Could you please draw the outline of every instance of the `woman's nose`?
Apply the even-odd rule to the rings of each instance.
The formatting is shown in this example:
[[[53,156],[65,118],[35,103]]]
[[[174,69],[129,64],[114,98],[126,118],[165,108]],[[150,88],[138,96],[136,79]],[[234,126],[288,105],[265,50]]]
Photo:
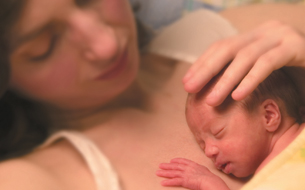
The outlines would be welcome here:
[[[71,41],[76,45],[80,47],[85,58],[91,61],[101,61],[106,62],[114,58],[118,51],[119,47],[119,43],[113,27],[104,22],[102,18],[95,14],[88,11],[83,11],[79,10],[74,12],[71,16],[69,21],[70,37]]]
[[[219,150],[215,145],[210,145],[206,144],[205,149],[205,151],[204,151],[207,157],[212,158],[210,159],[216,158],[217,154],[218,156]]]

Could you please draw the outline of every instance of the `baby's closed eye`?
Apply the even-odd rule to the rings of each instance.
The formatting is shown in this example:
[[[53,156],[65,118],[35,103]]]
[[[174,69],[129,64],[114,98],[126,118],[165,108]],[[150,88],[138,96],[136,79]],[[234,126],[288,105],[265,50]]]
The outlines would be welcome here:
[[[221,138],[223,135],[225,127],[223,126],[221,127],[216,127],[212,130],[211,131],[212,135],[217,138]]]

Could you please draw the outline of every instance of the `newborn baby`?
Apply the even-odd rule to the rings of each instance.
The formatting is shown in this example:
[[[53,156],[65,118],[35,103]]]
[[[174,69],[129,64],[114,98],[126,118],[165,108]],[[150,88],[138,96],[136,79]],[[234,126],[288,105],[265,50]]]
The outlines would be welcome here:
[[[300,125],[302,118],[300,112],[300,99],[299,94],[293,82],[283,70],[276,70],[266,80],[262,82],[252,94],[244,100],[240,101],[235,101],[229,96],[220,106],[214,107],[209,106],[205,101],[208,93],[213,86],[213,81],[209,84],[197,94],[190,94],[187,99],[186,116],[189,127],[202,150],[213,162],[216,168],[227,174],[231,174],[237,177],[242,178],[250,176],[259,172],[268,162],[274,158],[282,151],[300,134],[304,127]],[[206,167],[183,158],[176,158],[167,163],[163,163],[159,166],[161,170],[156,171],[158,176],[168,178],[162,182],[162,186],[180,186],[195,190],[216,190],[229,189],[222,179],[209,171]]]

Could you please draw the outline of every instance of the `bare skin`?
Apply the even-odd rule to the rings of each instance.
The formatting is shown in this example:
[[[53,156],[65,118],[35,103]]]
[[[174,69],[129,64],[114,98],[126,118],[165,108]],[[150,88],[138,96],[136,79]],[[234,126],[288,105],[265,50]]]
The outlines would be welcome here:
[[[256,174],[267,164],[289,145],[300,133],[304,129],[304,125],[296,124],[293,118],[286,116],[280,112],[276,103],[272,100],[266,99],[263,103],[259,105],[255,114],[250,114],[240,106],[232,106],[225,111],[219,112],[206,104],[200,102],[199,105],[188,105],[187,114],[186,113],[189,126],[195,137],[199,145],[207,157],[209,157],[217,169],[227,174],[231,174],[241,178],[246,178]],[[156,172],[157,176],[165,178],[161,183],[163,186],[182,187],[194,190],[227,190],[231,189],[220,177],[216,175],[206,167],[188,159],[182,158],[174,158],[168,163],[161,163],[159,166],[160,170]]]
[[[220,13],[226,18],[241,32],[246,34],[220,41],[216,43],[206,51],[190,69],[183,80],[186,91],[193,93],[197,92],[216,74],[230,61],[233,60],[224,74],[217,83],[211,92],[208,103],[214,106],[219,105],[238,83],[239,84],[232,94],[233,99],[237,100],[241,100],[251,93],[257,86],[262,81],[275,69],[279,68],[285,65],[290,66],[298,66],[304,68],[305,60],[303,54],[305,50],[304,41],[304,34],[305,30],[299,17],[304,7],[299,5],[279,4],[265,4],[261,5],[256,5],[252,7],[248,6],[230,9]],[[241,22],[241,15],[247,14],[246,18],[242,15],[242,19],[251,20],[253,22]],[[251,32],[248,31],[258,25],[262,25]],[[211,65],[219,65],[219,67],[211,67]],[[257,15],[265,15],[258,18]],[[291,23],[291,26],[284,23]],[[303,85],[301,89],[305,89]]]
[[[219,177],[212,172],[206,167],[195,162],[184,158],[174,158],[168,163],[161,163],[159,166],[160,169],[156,173],[158,176],[168,178],[168,180],[161,181],[161,185],[165,186],[176,187],[184,187],[188,189],[197,190],[215,190],[213,189],[222,190],[228,190],[232,189]],[[289,132],[291,136],[284,140],[284,142],[280,142],[270,155],[265,159],[257,169],[255,173],[257,173],[269,162],[277,155],[283,150],[283,146],[285,147],[291,142],[291,138],[295,138],[299,134],[300,130],[304,129],[304,125],[301,127],[298,126],[298,130]]]
[[[228,190],[230,189],[224,181],[218,176],[213,173],[206,167],[190,160],[183,158],[174,158],[168,163],[163,163],[159,165],[159,168],[163,170],[156,171],[158,176],[163,177],[170,178],[170,180],[165,180],[160,183],[164,186],[170,186],[175,187],[179,186],[187,188],[193,190],[215,190],[213,189],[222,190]]]
[[[95,115],[79,123],[75,128],[83,128],[85,125],[87,129],[83,131],[89,138],[97,144],[110,160],[119,174],[123,189],[129,190],[146,189],[169,189],[159,185],[161,179],[154,175],[159,163],[174,157],[186,157],[206,166],[223,178],[231,189],[239,189],[243,183],[232,179],[214,169],[213,164],[202,153],[186,124],[184,117],[184,104],[187,93],[183,90],[183,86],[181,80],[189,66],[184,63],[174,63],[171,76],[161,88],[156,92],[148,97],[149,103],[143,107],[139,108],[126,108],[113,111],[105,116],[101,113],[107,122],[100,124],[99,114]],[[69,190],[86,189],[95,189],[95,185],[91,175],[87,167],[79,154],[65,141],[60,141],[49,148],[35,152],[27,156],[0,164],[0,178],[3,183],[0,183],[1,189],[27,190],[44,189],[56,190],[61,189]],[[161,66],[169,61],[158,59]],[[148,57],[151,61],[155,62],[156,57]],[[106,140],[110,133],[113,138]],[[176,130],[176,134],[173,138],[172,132]],[[62,167],[52,167],[55,165],[62,165]],[[60,159],[53,159],[59,156],[60,154]],[[234,17],[229,19],[234,22]],[[116,120],[112,120],[113,118],[115,114]],[[174,106],[166,106],[170,104]],[[174,98],[169,99],[169,96]],[[131,151],[131,149],[138,152]],[[32,181],[36,182],[34,185]]]
[[[233,188],[239,188],[244,182],[231,179],[215,169],[210,161],[202,153],[191,133],[187,127],[184,115],[184,106],[187,93],[183,90],[183,86],[180,80],[189,66],[187,63],[170,63],[166,60],[153,57],[148,58],[153,59],[161,60],[160,64],[169,64],[174,71],[171,76],[165,83],[160,90],[156,92],[149,97],[149,111],[145,108],[124,108],[116,110],[107,115],[106,122],[99,124],[101,119],[106,117],[102,114],[97,114],[85,120],[74,122],[79,124],[78,128],[84,128],[80,125],[89,125],[93,126],[83,131],[103,152],[110,160],[120,177],[123,189],[168,189],[160,186],[160,179],[155,174],[155,170],[159,163],[170,158],[188,155],[189,158],[209,167],[223,178]],[[94,182],[88,169],[81,157],[66,141],[60,141],[50,148],[35,152],[25,157],[7,162],[1,163],[0,178],[8,180],[8,176],[5,171],[10,170],[12,175],[19,174],[21,179],[26,177],[18,173],[22,169],[33,171],[33,175],[28,175],[31,179],[22,180],[9,188],[16,189],[29,187],[30,190],[36,188],[26,184],[29,180],[41,181],[42,183],[37,183],[37,189],[95,189]],[[63,155],[63,158],[53,160],[47,159],[56,155]],[[175,137],[169,139],[174,128],[176,132]],[[71,172],[71,168],[78,168],[78,172]],[[43,187],[48,183],[52,183],[52,186]],[[62,167],[54,167],[54,165],[62,165]],[[167,97],[173,97],[170,102]]]

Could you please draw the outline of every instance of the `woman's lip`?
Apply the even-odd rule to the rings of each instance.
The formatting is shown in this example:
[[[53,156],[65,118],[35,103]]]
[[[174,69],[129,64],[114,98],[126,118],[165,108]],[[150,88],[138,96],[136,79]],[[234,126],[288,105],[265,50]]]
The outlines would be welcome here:
[[[127,51],[124,51],[114,64],[109,70],[105,72],[101,75],[97,77],[97,80],[104,80],[111,79],[115,77],[121,73],[123,71],[127,64],[127,55],[128,57]]]

